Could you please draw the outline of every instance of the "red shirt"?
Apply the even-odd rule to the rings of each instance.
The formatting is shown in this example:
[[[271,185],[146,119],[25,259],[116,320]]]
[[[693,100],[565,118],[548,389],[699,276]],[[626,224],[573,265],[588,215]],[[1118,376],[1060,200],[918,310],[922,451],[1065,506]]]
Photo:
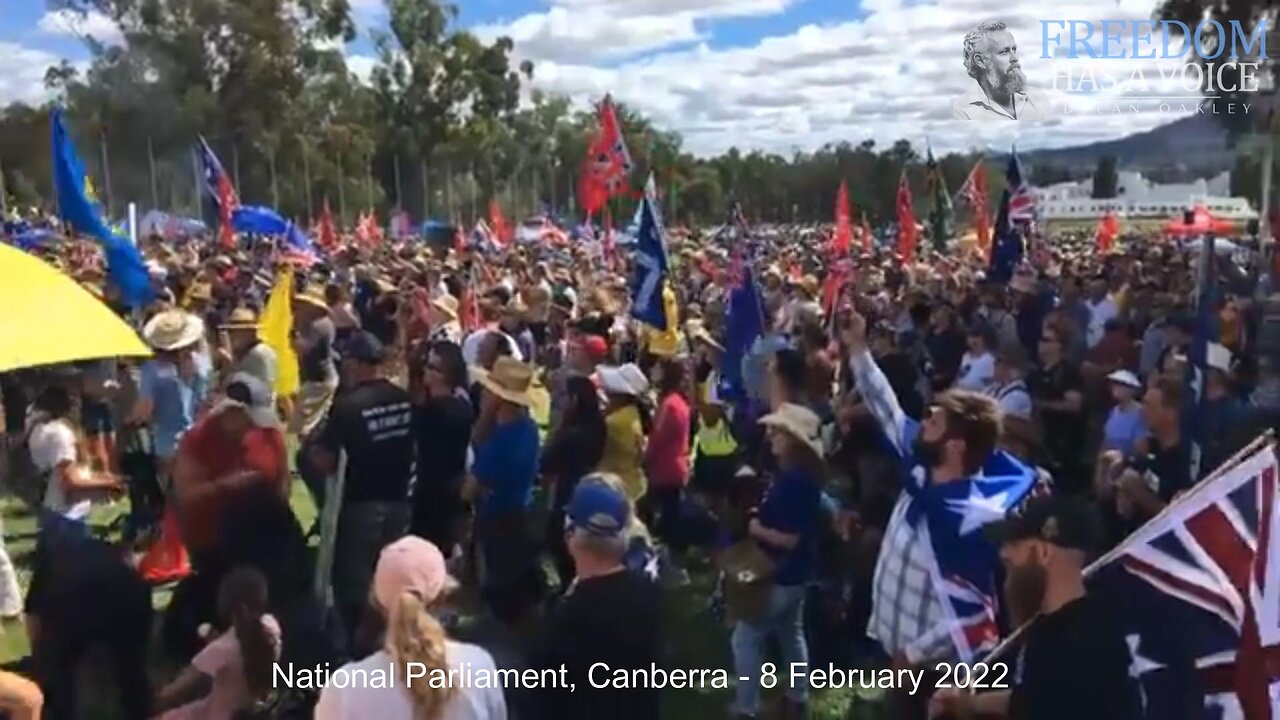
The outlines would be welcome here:
[[[284,436],[279,429],[251,427],[239,443],[235,443],[217,428],[216,418],[206,417],[185,434],[180,442],[179,453],[193,460],[206,470],[207,475],[203,481],[211,484],[224,475],[242,470],[256,470],[275,487],[288,478]],[[217,528],[230,495],[222,489],[179,508],[183,541],[189,549],[199,550],[210,548],[217,541]]]
[[[672,392],[663,397],[656,414],[646,449],[644,461],[649,487],[677,487],[685,485],[689,472],[689,458],[691,411],[688,403],[680,393]]]

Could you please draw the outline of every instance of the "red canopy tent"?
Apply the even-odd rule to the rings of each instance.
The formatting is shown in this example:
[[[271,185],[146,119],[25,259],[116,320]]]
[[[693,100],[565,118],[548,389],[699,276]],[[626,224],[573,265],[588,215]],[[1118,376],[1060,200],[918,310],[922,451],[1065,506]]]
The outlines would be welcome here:
[[[1176,217],[1166,222],[1163,229],[1165,234],[1180,237],[1185,237],[1209,234],[1218,235],[1225,235],[1237,233],[1240,227],[1233,221],[1215,218],[1203,204],[1196,204],[1192,211],[1192,222],[1187,224],[1184,217]]]

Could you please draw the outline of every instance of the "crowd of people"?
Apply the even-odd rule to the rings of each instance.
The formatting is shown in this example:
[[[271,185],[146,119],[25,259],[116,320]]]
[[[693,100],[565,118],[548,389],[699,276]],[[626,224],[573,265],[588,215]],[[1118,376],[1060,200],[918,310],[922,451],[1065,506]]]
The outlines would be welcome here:
[[[122,309],[154,354],[0,373],[7,448],[6,486],[38,510],[41,531],[24,598],[7,554],[0,563],[0,615],[25,618],[32,653],[0,682],[0,704],[14,717],[72,718],[86,703],[73,668],[105,657],[122,718],[661,718],[662,691],[592,687],[592,665],[631,671],[690,664],[673,653],[664,598],[701,603],[732,657],[730,718],[808,717],[808,681],[761,690],[766,661],[924,670],[919,692],[890,691],[890,717],[1139,718],[1141,698],[1112,609],[1090,599],[1080,574],[1090,558],[1121,540],[1280,416],[1280,368],[1258,349],[1263,316],[1245,267],[1219,273],[1201,409],[1187,416],[1186,367],[1195,327],[1195,254],[1169,239],[1134,236],[1104,255],[1076,236],[1045,237],[1009,279],[989,278],[980,252],[960,249],[903,264],[883,249],[860,254],[837,297],[823,297],[832,268],[820,248],[782,227],[757,234],[745,261],[721,237],[692,231],[671,240],[663,331],[632,320],[627,251],[593,244],[436,248],[410,241],[368,246],[350,241],[315,265],[297,268],[292,302],[299,391],[277,394],[284,359],[258,333],[265,302],[285,266],[267,238],[225,248],[210,239],[142,242],[159,299],[149,308]],[[274,664],[353,671],[390,667],[564,669],[575,688],[414,687],[283,688],[272,680]],[[994,640],[1029,622],[1005,690],[976,694],[935,688],[937,663],[978,662]],[[726,349],[731,300],[744,261],[760,281],[761,330],[743,358]],[[135,559],[177,534],[191,565],[160,612]],[[109,305],[118,306],[97,254],[73,240],[38,252]],[[315,592],[315,541],[324,523],[302,526],[291,504],[300,483],[317,508],[338,506],[328,592]],[[1001,599],[985,635],[968,634],[950,567]],[[88,531],[91,508],[127,496],[128,518],[106,536]],[[971,500],[998,482],[1009,506]],[[1205,439],[1194,476],[1188,432]],[[156,675],[157,655],[176,671]]]

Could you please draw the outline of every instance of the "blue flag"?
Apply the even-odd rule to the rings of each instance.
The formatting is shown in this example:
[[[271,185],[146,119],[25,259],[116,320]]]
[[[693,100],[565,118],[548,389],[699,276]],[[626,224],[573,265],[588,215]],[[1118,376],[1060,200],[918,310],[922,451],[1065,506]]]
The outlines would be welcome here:
[[[1025,183],[1015,151],[1010,156],[1006,172],[1006,187],[1002,194],[994,230],[995,236],[988,276],[993,281],[1004,283],[1010,280],[1017,266],[1022,262],[1025,246],[1024,238],[1020,224],[1033,220],[1035,202],[1029,186]]]
[[[122,300],[131,307],[138,307],[149,303],[154,296],[147,267],[137,248],[126,239],[110,229],[104,219],[91,182],[87,175],[64,126],[61,110],[56,108],[51,112],[53,177],[59,217],[77,231],[96,238],[102,246],[106,261],[108,280],[119,289]]]
[[[748,397],[743,374],[743,363],[755,342],[764,332],[764,322],[762,294],[749,265],[738,256],[734,262],[735,284],[728,297],[725,324],[724,352],[722,356],[720,384],[719,390],[722,398],[734,404],[744,401]]]
[[[635,248],[635,268],[631,284],[632,316],[660,331],[668,330],[663,295],[663,290],[668,274],[668,259],[661,226],[654,205],[645,197],[641,207],[641,222]]]

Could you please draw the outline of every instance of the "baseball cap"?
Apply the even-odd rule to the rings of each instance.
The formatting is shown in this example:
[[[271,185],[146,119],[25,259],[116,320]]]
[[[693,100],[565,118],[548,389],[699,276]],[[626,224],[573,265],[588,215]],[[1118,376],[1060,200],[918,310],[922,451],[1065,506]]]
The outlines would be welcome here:
[[[624,532],[630,520],[630,507],[626,497],[616,490],[606,484],[590,481],[589,477],[582,480],[575,489],[566,508],[566,529],[581,530],[597,537],[616,537]]]
[[[1051,496],[1030,499],[1020,513],[1013,514],[1004,520],[986,526],[983,531],[987,539],[1000,545],[1026,539],[1037,539],[1065,548],[1091,553],[1098,544],[1101,533],[1100,521],[1092,507],[1078,498]]]
[[[1142,384],[1138,377],[1131,371],[1125,369],[1121,369],[1113,372],[1107,376],[1107,381],[1137,389],[1141,388]]]
[[[456,581],[448,574],[444,557],[438,547],[426,540],[412,535],[408,535],[384,547],[381,551],[375,568],[373,580],[373,593],[379,605],[389,612],[401,594],[410,592],[420,597],[424,603],[431,603],[457,586]]]
[[[213,410],[216,414],[231,408],[237,408],[245,411],[254,425],[261,427],[279,427],[279,420],[274,407],[270,390],[262,380],[246,372],[237,372],[229,378],[224,390],[224,397]]]
[[[360,331],[353,334],[342,346],[341,354],[344,359],[350,359],[362,363],[374,365],[382,363],[385,359],[385,348],[382,342],[374,335],[367,331]]]

